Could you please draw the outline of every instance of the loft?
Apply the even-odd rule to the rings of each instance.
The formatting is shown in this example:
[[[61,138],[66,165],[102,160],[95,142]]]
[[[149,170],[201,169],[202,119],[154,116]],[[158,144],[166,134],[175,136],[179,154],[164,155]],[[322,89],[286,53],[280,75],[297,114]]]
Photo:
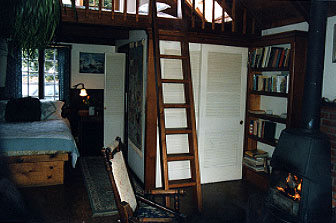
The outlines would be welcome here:
[[[222,44],[243,46],[248,36],[252,36],[261,32],[256,29],[256,20],[254,16],[248,12],[245,7],[243,10],[237,9],[235,0],[226,0],[221,1],[213,0],[199,1],[191,0],[183,1],[170,0],[163,2],[157,2],[157,26],[164,30],[181,31],[189,33],[189,42],[195,42],[204,41]],[[71,26],[75,25],[98,26],[105,26],[112,27],[120,31],[113,33],[116,35],[124,30],[140,29],[148,31],[152,28],[152,7],[148,7],[152,4],[152,1],[141,1],[137,0],[121,1],[110,0],[76,1],[73,8],[70,0],[63,0],[62,3],[63,8],[62,13],[62,24]]]

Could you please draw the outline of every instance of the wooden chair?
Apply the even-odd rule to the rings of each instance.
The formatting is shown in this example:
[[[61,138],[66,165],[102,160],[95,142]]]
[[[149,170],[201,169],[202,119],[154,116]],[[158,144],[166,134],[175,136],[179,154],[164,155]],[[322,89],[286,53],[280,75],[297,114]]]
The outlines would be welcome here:
[[[173,196],[175,200],[174,204],[176,211],[163,206],[140,195],[135,193],[129,177],[127,167],[121,149],[121,145],[122,145],[120,137],[117,137],[113,144],[102,150],[106,162],[105,163],[112,186],[115,200],[120,217],[121,223],[136,222],[185,222],[185,218],[182,214],[178,213],[179,203],[178,195],[184,192],[181,190],[158,190],[148,191],[144,194]]]

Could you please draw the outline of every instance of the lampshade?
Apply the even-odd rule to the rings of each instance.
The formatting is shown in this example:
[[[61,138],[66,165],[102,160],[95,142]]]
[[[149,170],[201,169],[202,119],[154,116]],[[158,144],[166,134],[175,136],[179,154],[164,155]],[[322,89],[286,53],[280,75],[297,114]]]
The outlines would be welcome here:
[[[82,88],[79,95],[83,97],[88,95],[85,88]]]
[[[79,95],[83,97],[88,96],[88,95],[85,88],[83,83],[79,83],[73,86],[75,89],[79,88],[77,87],[81,85],[82,87]]]

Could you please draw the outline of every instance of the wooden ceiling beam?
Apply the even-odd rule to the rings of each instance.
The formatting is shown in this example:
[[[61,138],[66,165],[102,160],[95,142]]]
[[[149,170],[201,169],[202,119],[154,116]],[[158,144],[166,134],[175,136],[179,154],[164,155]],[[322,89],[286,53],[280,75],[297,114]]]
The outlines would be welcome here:
[[[63,22],[60,26],[56,35],[57,41],[68,42],[81,43],[111,45],[115,45],[115,40],[124,39],[129,39],[129,31],[125,29],[118,29],[113,27],[107,26],[91,25],[85,24],[71,23],[67,23]]]
[[[305,20],[305,21],[309,22],[309,15],[310,11],[309,6],[307,9],[306,5],[305,7],[301,1],[290,1],[290,2],[296,9],[301,15]],[[310,5],[310,2],[307,3]]]

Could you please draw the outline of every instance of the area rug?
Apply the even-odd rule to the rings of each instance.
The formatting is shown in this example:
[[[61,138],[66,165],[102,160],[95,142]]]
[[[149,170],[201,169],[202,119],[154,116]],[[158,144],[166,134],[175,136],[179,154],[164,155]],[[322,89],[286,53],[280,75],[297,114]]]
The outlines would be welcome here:
[[[97,156],[81,157],[80,164],[84,178],[84,180],[88,194],[92,211],[92,215],[93,217],[114,215],[118,213],[116,205],[114,200],[114,196],[111,184],[105,167],[104,158]]]

